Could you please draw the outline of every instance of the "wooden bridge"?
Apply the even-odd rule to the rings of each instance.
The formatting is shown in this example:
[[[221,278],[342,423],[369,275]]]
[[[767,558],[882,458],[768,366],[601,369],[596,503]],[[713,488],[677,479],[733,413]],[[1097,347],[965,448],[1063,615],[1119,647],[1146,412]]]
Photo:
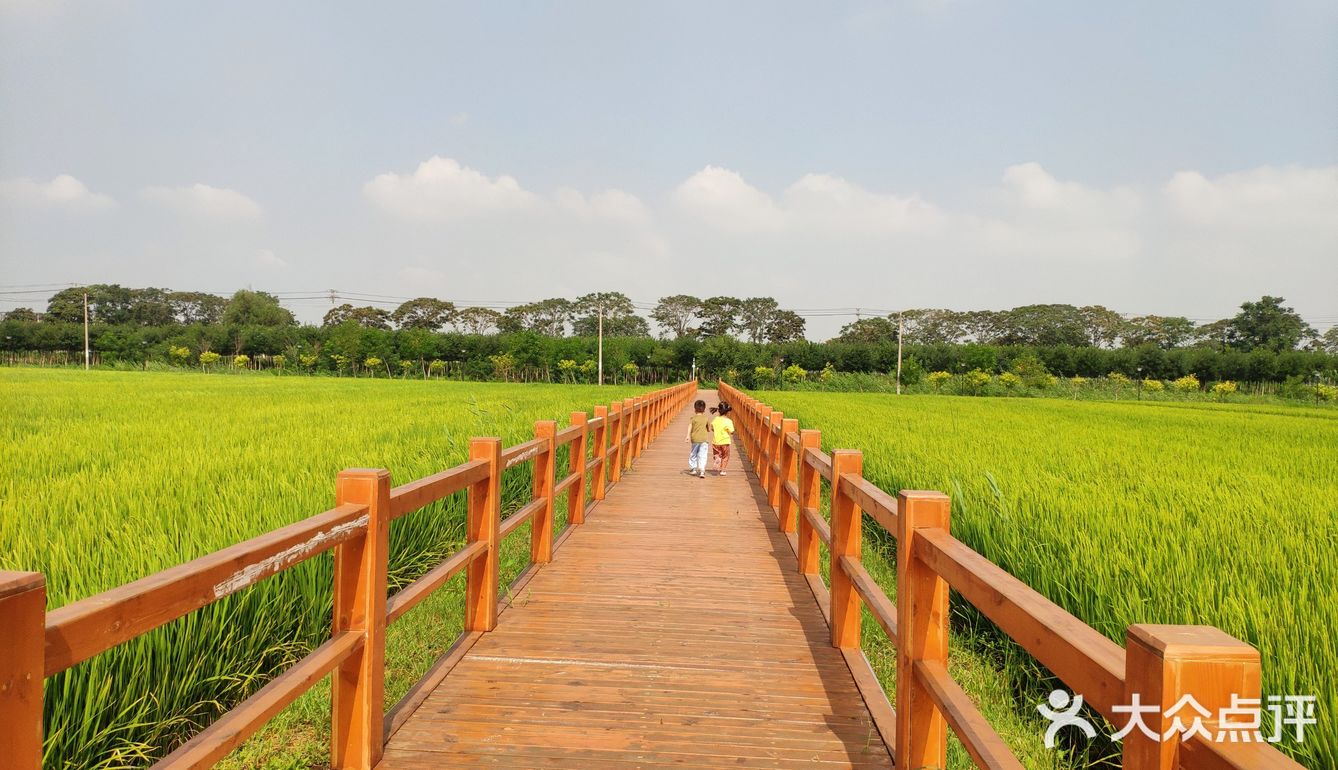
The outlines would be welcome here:
[[[210,767],[325,675],[332,674],[332,768],[414,770],[482,765],[519,768],[743,767],[946,767],[947,730],[953,729],[979,768],[1022,768],[947,671],[948,587],[956,590],[1106,717],[1137,692],[1144,703],[1171,704],[1188,694],[1214,712],[1235,697],[1260,698],[1260,663],[1257,651],[1211,627],[1131,626],[1125,648],[1099,634],[950,536],[948,497],[936,492],[886,493],[862,477],[858,451],[822,452],[820,435],[724,384],[720,393],[733,404],[744,456],[727,477],[686,475],[688,409],[699,391],[690,383],[572,416],[568,428],[540,421],[533,441],[504,449],[499,439],[475,439],[467,463],[392,489],[386,470],[347,470],[337,478],[337,507],[304,521],[99,595],[47,612],[41,574],[0,571],[0,753],[15,769],[41,766],[43,679],[327,550],[335,553],[335,614],[329,640],[154,766],[162,768]],[[451,578],[466,573],[466,631],[391,711],[383,713],[385,629]],[[417,581],[387,596],[388,533],[390,521],[458,492],[468,495],[468,544]],[[1124,766],[1135,770],[1300,768],[1265,743],[1220,743],[1202,735],[1153,742],[1135,731],[1124,742]],[[896,604],[861,566],[862,529],[882,525],[899,541]],[[896,711],[860,650],[861,615],[868,612],[898,648]],[[500,541],[531,521],[531,566],[505,591],[498,585]],[[499,482],[508,469],[529,464],[534,478],[532,501],[503,520]],[[557,501],[564,500],[570,525],[554,538]],[[831,555],[827,583],[819,573],[822,547]],[[1169,716],[1145,717],[1152,729],[1172,727]]]

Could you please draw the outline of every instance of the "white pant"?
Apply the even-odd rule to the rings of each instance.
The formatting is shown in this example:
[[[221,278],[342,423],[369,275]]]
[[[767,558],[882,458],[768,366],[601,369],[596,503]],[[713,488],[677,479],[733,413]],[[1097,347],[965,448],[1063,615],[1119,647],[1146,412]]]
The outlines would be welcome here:
[[[709,442],[693,443],[689,461],[691,469],[701,472],[705,471],[710,453],[710,446]]]

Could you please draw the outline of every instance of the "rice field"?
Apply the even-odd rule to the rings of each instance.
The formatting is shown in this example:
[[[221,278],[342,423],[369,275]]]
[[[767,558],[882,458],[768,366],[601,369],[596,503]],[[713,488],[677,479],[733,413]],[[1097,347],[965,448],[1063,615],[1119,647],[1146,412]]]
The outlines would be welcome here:
[[[509,445],[533,437],[533,423],[632,395],[636,388],[367,380],[21,369],[0,369],[0,568],[45,572],[51,608],[97,593],[325,510],[333,504],[335,474],[345,467],[387,467],[396,484],[463,462],[471,436],[498,435]],[[328,635],[331,603],[331,561],[323,555],[50,679],[46,691],[47,768],[138,768],[260,686],[271,673],[305,654]],[[463,543],[463,500],[453,499],[397,520],[391,538],[392,586],[406,584]],[[429,660],[455,637],[448,621],[431,626],[430,645],[390,639],[388,701],[393,703]],[[511,507],[530,494],[528,472],[517,469],[505,477],[506,502]],[[528,557],[526,525],[510,539],[524,546],[504,551],[504,571],[514,576]],[[410,613],[402,624],[412,628],[416,612],[458,605],[457,597],[445,596]]]
[[[808,427],[821,429],[824,448],[863,449],[865,474],[885,489],[940,489],[952,495],[954,535],[1111,638],[1123,642],[1126,626],[1136,622],[1212,624],[1256,646],[1262,654],[1265,695],[1316,695],[1318,725],[1307,729],[1304,742],[1280,746],[1308,767],[1338,767],[1338,537],[1338,417],[1329,410],[1247,405],[1109,403],[856,394],[768,392],[753,394]],[[970,622],[971,614],[955,607],[959,634],[990,634]],[[1015,668],[1027,666],[1005,651],[999,657]],[[885,541],[871,543],[871,554],[888,553]],[[875,668],[887,650],[869,649]],[[885,585],[892,573],[870,565]],[[881,636],[866,623],[866,638]],[[1006,647],[986,638],[984,646]]]

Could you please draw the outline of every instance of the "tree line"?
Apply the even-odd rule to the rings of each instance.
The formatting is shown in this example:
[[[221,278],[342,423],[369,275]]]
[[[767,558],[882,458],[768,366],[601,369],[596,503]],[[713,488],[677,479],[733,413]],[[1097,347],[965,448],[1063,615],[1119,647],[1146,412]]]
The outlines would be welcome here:
[[[669,296],[659,300],[643,318],[627,295],[616,292],[587,294],[572,300],[552,298],[507,308],[463,307],[433,297],[414,298],[391,309],[343,304],[330,308],[320,325],[301,325],[273,294],[245,289],[227,298],[207,293],[97,285],[63,290],[52,297],[43,313],[20,307],[0,320],[3,351],[74,351],[83,349],[84,292],[88,294],[92,344],[105,360],[182,360],[184,349],[195,363],[201,353],[283,357],[291,367],[308,360],[312,370],[356,370],[369,359],[425,373],[432,361],[460,362],[471,375],[495,375],[497,356],[516,365],[579,372],[589,370],[601,321],[606,341],[606,371],[632,364],[687,373],[695,361],[707,374],[793,365],[812,371],[887,372],[895,367],[899,328],[906,365],[928,371],[1006,370],[1011,360],[1028,353],[1039,356],[1054,373],[1070,376],[1101,376],[1112,371],[1145,376],[1175,377],[1193,373],[1201,377],[1263,381],[1332,370],[1338,353],[1338,328],[1319,335],[1281,298],[1268,296],[1243,304],[1236,316],[1200,326],[1183,317],[1125,316],[1099,306],[1031,305],[1000,311],[907,310],[897,314],[856,319],[824,344],[806,341],[804,318],[770,298]],[[659,339],[651,337],[651,320],[658,327]]]

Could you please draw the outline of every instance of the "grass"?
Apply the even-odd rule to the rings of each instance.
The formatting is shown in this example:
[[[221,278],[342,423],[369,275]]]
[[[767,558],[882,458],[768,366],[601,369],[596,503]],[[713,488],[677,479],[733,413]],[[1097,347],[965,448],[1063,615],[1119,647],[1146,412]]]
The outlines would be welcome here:
[[[509,445],[533,437],[533,420],[558,417],[639,392],[633,388],[305,378],[221,377],[187,373],[132,373],[0,368],[0,538],[0,568],[40,571],[48,577],[49,607],[61,606],[323,511],[333,504],[335,474],[345,467],[387,467],[397,484],[464,461],[470,436],[499,435]],[[331,559],[323,555],[82,664],[46,682],[46,768],[102,768],[141,767],[262,685],[273,673],[303,656],[328,635],[331,606]],[[387,705],[392,705],[460,630],[460,579],[392,627],[388,653]],[[463,543],[463,501],[457,496],[402,518],[391,529],[391,583],[405,585]],[[278,724],[230,759],[234,766],[300,767],[324,758],[329,697],[317,691],[290,707]],[[504,478],[504,499],[511,510],[530,495],[528,470],[516,469]],[[516,532],[505,548],[504,577],[518,573],[528,557],[526,532]]]
[[[1215,625],[1257,647],[1262,654],[1265,695],[1317,695],[1319,724],[1307,730],[1305,741],[1279,746],[1308,767],[1338,767],[1338,620],[1338,416],[1331,409],[1182,403],[1120,403],[783,392],[755,394],[804,426],[823,430],[823,446],[863,449],[865,475],[885,489],[941,489],[952,495],[954,535],[1112,639],[1123,642],[1126,626],[1141,622]],[[960,645],[1001,664],[1005,687],[1016,694],[1019,714],[1031,712],[1049,687],[1036,664],[967,608],[953,607]],[[891,544],[868,533],[870,569],[892,593]],[[867,623],[874,666],[890,653],[878,645],[882,633]],[[1108,744],[1089,747],[1085,762],[1095,763],[1113,749]]]

